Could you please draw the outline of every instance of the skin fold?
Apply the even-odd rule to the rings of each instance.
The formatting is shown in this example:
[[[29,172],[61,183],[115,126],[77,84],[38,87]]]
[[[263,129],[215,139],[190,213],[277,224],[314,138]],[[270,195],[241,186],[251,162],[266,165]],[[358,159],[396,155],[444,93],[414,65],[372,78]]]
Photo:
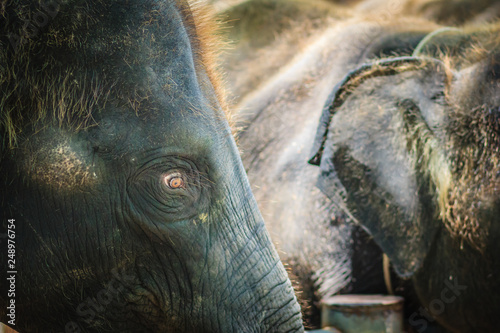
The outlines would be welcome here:
[[[419,45],[425,37],[444,27],[422,18],[410,5],[391,12],[389,7],[378,8],[389,14],[377,20],[361,14],[349,14],[352,7],[331,5],[330,9],[321,12],[312,4],[308,7],[299,1],[253,1],[224,13],[230,17],[240,12],[261,14],[242,16],[234,31],[238,31],[252,22],[265,26],[259,19],[263,17],[280,17],[280,21],[269,21],[269,29],[232,35],[235,47],[223,58],[229,72],[228,79],[237,104],[242,130],[237,136],[244,164],[262,213],[283,261],[290,265],[289,275],[297,282],[306,322],[311,327],[319,327],[318,308],[321,300],[338,293],[387,293],[382,272],[382,251],[388,255],[392,266],[392,278],[397,294],[405,296],[407,329],[417,332],[495,332],[494,316],[498,309],[498,256],[496,212],[497,128],[497,76],[498,24],[477,26],[473,12],[466,20],[474,23],[469,27],[444,30]],[[449,7],[450,19],[462,17],[464,1]],[[318,141],[324,143],[316,167],[307,163],[317,152]],[[326,127],[317,129],[324,110],[330,111]],[[346,86],[339,98],[331,95],[343,79]],[[369,8],[373,1],[357,3],[358,8]],[[396,57],[409,57],[411,61],[396,61]],[[388,61],[385,66],[374,64],[379,60]],[[295,13],[289,6],[302,9]],[[366,70],[356,72],[365,63]]]
[[[6,324],[12,319],[6,309],[11,299],[15,299],[15,325],[9,325],[23,332],[303,332],[300,310],[290,281],[267,232],[249,185],[223,109],[216,76],[209,61],[209,38],[202,11],[183,1],[69,1],[2,1],[0,8],[2,14],[0,64],[0,126],[2,143],[0,171],[1,232],[6,232],[9,219],[15,219],[15,296],[8,296],[3,281],[0,297],[0,320]],[[27,21],[39,29],[28,34],[23,26]],[[6,267],[8,258],[1,254],[0,267]]]

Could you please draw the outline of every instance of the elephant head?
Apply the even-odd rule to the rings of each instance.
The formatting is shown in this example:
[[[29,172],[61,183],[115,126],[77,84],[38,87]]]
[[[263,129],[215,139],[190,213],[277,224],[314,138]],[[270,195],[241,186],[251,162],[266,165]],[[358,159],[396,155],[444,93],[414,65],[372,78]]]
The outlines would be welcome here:
[[[452,331],[469,332],[495,332],[500,292],[500,236],[499,205],[500,145],[499,118],[500,102],[498,24],[470,31],[438,31],[427,38],[417,47],[414,56],[385,59],[361,66],[347,75],[334,89],[325,107],[316,139],[312,162],[322,168],[317,185],[371,234],[375,241],[386,254],[400,277],[411,279],[422,305],[418,312],[410,315],[410,323],[421,332],[428,322],[436,320]]]
[[[13,259],[1,252],[0,267],[12,266],[14,285],[2,283],[0,320],[24,332],[282,332],[302,331],[301,315],[291,284],[268,235],[252,194],[216,88],[217,80],[210,63],[209,39],[202,11],[193,9],[184,0],[138,1],[23,0],[1,2],[0,96],[1,162],[0,168],[2,233],[7,232],[15,249]],[[14,301],[15,311],[6,310]]]

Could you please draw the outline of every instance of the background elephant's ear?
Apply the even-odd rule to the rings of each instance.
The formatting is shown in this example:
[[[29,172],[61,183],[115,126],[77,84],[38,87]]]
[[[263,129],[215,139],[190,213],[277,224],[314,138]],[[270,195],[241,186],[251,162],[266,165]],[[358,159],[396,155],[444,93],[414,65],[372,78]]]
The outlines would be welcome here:
[[[375,65],[372,71],[365,69],[352,72],[335,90],[324,110],[330,112],[330,117],[324,116],[317,136],[316,151],[310,163],[319,162],[321,174],[318,180],[319,188],[345,210],[372,235],[375,241],[388,256],[397,272],[401,277],[410,277],[420,268],[439,229],[439,202],[446,196],[451,179],[449,168],[443,147],[445,115],[444,111],[443,82],[445,77],[436,61],[428,63],[405,58],[410,60]]]

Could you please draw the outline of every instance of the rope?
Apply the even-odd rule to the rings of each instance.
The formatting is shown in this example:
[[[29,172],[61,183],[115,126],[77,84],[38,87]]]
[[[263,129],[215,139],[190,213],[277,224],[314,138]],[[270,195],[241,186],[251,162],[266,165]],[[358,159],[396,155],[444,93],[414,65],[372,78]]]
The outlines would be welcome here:
[[[422,50],[431,39],[440,34],[453,31],[454,32],[461,32],[462,30],[458,28],[450,27],[443,27],[432,32],[427,35],[421,40],[415,49],[412,55],[414,57],[419,57]]]
[[[390,295],[394,295],[394,291],[392,285],[390,274],[390,261],[387,255],[384,252],[383,257],[383,268],[384,280],[387,290]]]

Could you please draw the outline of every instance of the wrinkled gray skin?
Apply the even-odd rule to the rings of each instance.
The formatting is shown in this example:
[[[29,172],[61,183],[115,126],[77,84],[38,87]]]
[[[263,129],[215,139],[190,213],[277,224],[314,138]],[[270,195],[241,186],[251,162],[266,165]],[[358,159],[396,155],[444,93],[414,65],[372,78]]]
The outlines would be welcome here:
[[[2,94],[10,90],[12,98],[2,95],[2,118],[7,118],[7,107],[15,106],[11,117],[20,130],[15,148],[3,145],[0,175],[2,233],[6,231],[8,219],[15,219],[16,243],[16,330],[27,332],[303,332],[300,310],[290,282],[269,237],[248,184],[235,143],[198,52],[202,52],[188,5],[184,2],[166,1],[83,1],[72,0],[52,8],[54,15],[43,29],[14,52],[4,34],[19,31],[18,12],[23,5],[33,14],[41,10],[35,1],[6,2],[5,21],[1,26],[3,49],[0,66],[4,79],[8,71],[17,75],[2,82]],[[2,290],[0,296],[0,321],[7,323],[7,293],[5,289],[6,243],[2,238]],[[36,105],[61,106],[62,99],[68,108],[60,122],[53,117],[61,110],[48,109],[40,118],[36,116]],[[5,144],[8,135],[3,126],[1,134]]]
[[[285,59],[278,71],[266,73],[266,79],[256,84],[245,82],[230,86],[235,93],[251,90],[238,98],[244,131],[238,136],[244,163],[262,213],[268,221],[267,225],[284,261],[290,264],[292,275],[303,289],[304,306],[318,306],[318,301],[338,293],[386,293],[383,279],[380,248],[389,256],[395,273],[405,280],[392,279],[397,292],[404,295],[409,306],[408,323],[415,331],[422,332],[439,322],[441,329],[462,332],[494,332],[496,328],[495,314],[499,311],[499,257],[496,193],[497,112],[498,106],[494,35],[483,34],[483,44],[493,53],[478,60],[473,58],[453,66],[449,78],[441,66],[429,64],[420,69],[414,64],[407,71],[403,65],[394,65],[402,74],[386,74],[367,78],[338,109],[332,119],[319,168],[308,165],[322,110],[336,84],[361,64],[386,55],[410,55],[422,38],[438,27],[430,23],[392,18],[393,22],[376,22],[362,21],[332,22],[315,30],[293,59]],[[454,187],[459,188],[455,217],[471,219],[470,211],[480,216],[477,229],[468,233],[473,237],[487,233],[482,252],[446,228],[448,222],[439,217],[436,184],[443,184],[447,174],[451,175],[450,196]],[[439,57],[437,49],[448,52],[453,57],[471,50],[470,36],[458,37],[445,34],[434,41],[438,47],[426,49],[425,56]],[[255,55],[261,62],[276,61],[283,53],[264,50],[255,51]],[[431,141],[419,140],[426,132],[416,132],[424,122],[433,134]],[[306,308],[307,320],[315,327],[318,323],[318,316]],[[412,112],[421,113],[422,123],[416,123]],[[376,247],[363,232],[372,234]],[[419,156],[425,149],[432,158]],[[451,94],[444,98],[445,86]],[[229,79],[238,78],[237,71]]]

